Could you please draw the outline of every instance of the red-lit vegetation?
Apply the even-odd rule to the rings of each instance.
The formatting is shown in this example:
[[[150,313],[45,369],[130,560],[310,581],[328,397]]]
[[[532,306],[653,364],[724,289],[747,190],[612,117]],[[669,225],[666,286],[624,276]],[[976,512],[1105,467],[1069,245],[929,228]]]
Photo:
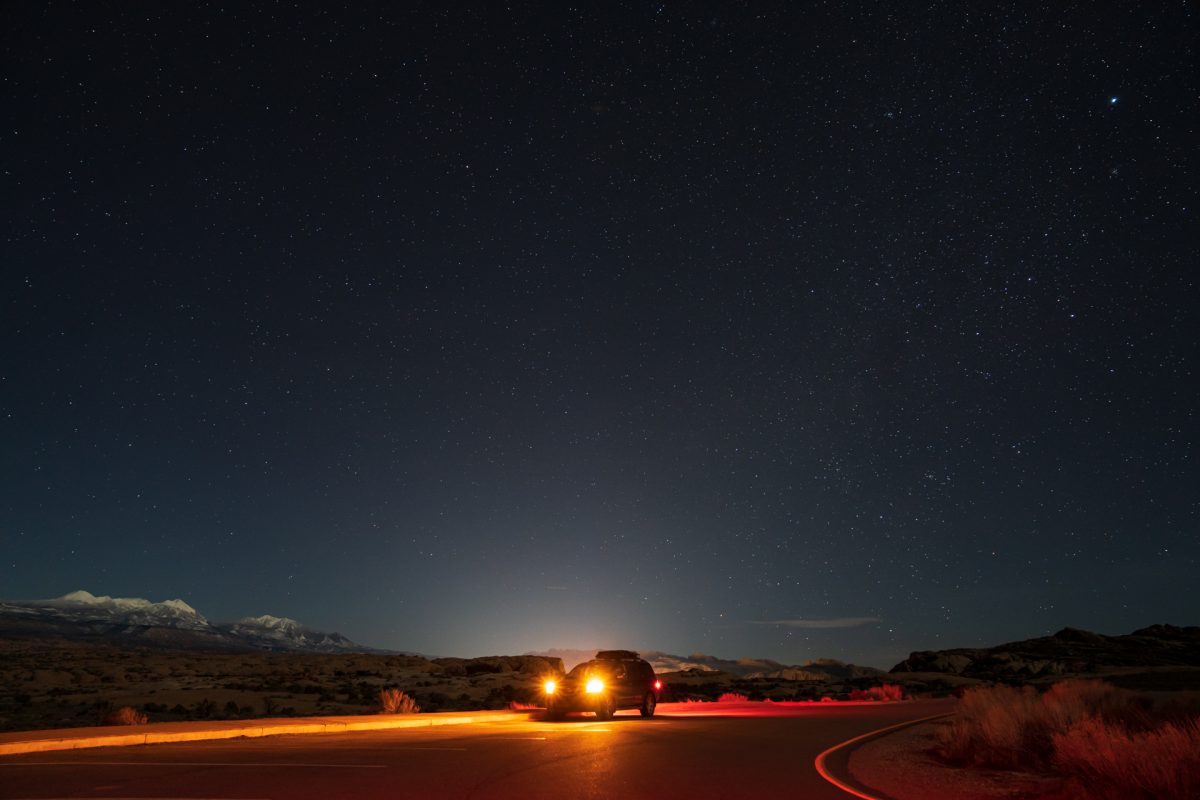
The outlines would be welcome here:
[[[727,692],[722,694],[717,698],[717,702],[748,702],[749,698],[745,695],[736,693]]]
[[[966,690],[954,721],[938,731],[938,753],[951,762],[993,768],[1056,772],[1069,781],[1061,798],[1185,800],[1200,797],[1200,712],[1179,706],[1156,708],[1144,697],[1097,680],[1073,680],[1057,683],[1042,695],[1032,688],[998,687]]]
[[[131,707],[126,706],[114,710],[108,713],[103,720],[103,724],[112,726],[121,725],[139,725],[146,724],[148,720],[147,715],[138,711]]]
[[[414,699],[399,689],[391,688],[386,688],[379,691],[380,714],[403,714],[418,713],[421,709]]]
[[[509,710],[517,712],[536,711],[543,707],[534,703],[529,703],[517,701],[511,701],[508,706]]]
[[[854,701],[898,701],[904,699],[904,690],[899,684],[884,684],[879,686],[853,690],[849,695],[849,700]]]

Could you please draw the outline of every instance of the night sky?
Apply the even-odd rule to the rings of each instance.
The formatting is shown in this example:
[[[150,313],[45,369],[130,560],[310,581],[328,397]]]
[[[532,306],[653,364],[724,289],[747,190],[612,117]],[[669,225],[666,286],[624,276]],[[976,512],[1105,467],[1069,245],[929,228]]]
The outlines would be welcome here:
[[[914,649],[997,644],[1073,626],[1117,634],[1157,622],[1200,624],[1200,474],[1198,434],[1200,39],[1191,3],[806,3],[545,5],[360,4],[23,2],[4,4],[0,210],[0,598],[46,598],[71,591],[187,601],[215,621],[271,612],[378,647],[460,656],[599,646],[798,661],[823,656],[888,667]]]

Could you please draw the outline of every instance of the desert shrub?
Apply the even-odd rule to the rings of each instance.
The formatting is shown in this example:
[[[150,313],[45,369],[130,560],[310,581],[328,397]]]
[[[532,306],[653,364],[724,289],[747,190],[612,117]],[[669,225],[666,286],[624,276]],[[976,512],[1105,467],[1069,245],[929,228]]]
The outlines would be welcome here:
[[[746,695],[730,692],[726,692],[717,697],[717,702],[747,702],[748,698]]]
[[[454,702],[450,696],[444,693],[435,691],[423,695],[420,699],[422,708],[428,711],[436,711],[444,709],[450,706]]]
[[[216,702],[206,697],[196,704],[192,712],[193,716],[203,719],[207,719],[216,715],[218,707]]]
[[[1083,787],[1086,797],[1098,800],[1185,800],[1200,797],[1200,719],[1180,724],[1169,722],[1155,729],[1140,731],[1131,731],[1119,724],[1094,717],[1075,723],[1067,732],[1053,735],[1054,764]]]
[[[418,713],[421,709],[414,699],[399,689],[391,688],[385,688],[378,691],[378,699],[380,707],[380,713],[387,714],[401,714]]]
[[[1023,721],[1032,717],[1037,700],[1035,691],[1031,687],[1019,688],[1001,686],[992,688],[975,688],[964,692],[960,701],[958,712],[948,725],[937,730],[938,753],[951,762],[999,767],[1013,767],[1022,759]]]
[[[128,706],[124,706],[114,710],[105,715],[103,722],[104,725],[140,725],[148,723],[148,718],[146,714],[140,712],[133,708]]]
[[[1131,691],[1120,689],[1102,680],[1065,680],[1052,685],[1041,697],[1046,718],[1045,725],[1052,730],[1060,731],[1079,721],[1093,717],[1098,717],[1110,722],[1119,723],[1129,726],[1152,726],[1153,722],[1147,712],[1148,706],[1143,699]]]
[[[519,712],[537,710],[541,708],[541,706],[535,704],[516,701],[511,701],[508,706],[509,710]]]
[[[1098,740],[1107,736],[1110,746],[1097,752],[1134,751],[1141,735],[1166,730],[1165,719],[1156,718],[1143,698],[1099,680],[1068,680],[1057,683],[1040,696],[1032,687],[971,688],[964,692],[955,718],[937,732],[937,752],[950,762],[1008,769],[1043,769],[1077,759],[1059,754],[1060,746],[1079,753],[1083,741]]]
[[[884,684],[879,686],[870,687],[865,689],[857,689],[850,692],[849,699],[853,701],[898,701],[904,698],[904,690],[899,684]]]

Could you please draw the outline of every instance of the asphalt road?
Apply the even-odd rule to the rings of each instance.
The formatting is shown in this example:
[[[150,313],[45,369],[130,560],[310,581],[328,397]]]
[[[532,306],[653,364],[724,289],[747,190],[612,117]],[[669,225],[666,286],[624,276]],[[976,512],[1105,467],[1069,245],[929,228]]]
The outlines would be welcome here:
[[[401,730],[261,738],[40,753],[0,757],[0,798],[220,798],[224,799],[441,798],[534,799],[539,798],[789,798],[844,800],[850,796],[822,779],[813,767],[815,757],[830,746],[878,728],[947,711],[945,700],[894,704],[807,705],[784,708],[720,708],[721,704],[660,706],[660,713],[648,721],[628,711],[605,723],[584,715],[557,722],[517,719],[503,722]]]

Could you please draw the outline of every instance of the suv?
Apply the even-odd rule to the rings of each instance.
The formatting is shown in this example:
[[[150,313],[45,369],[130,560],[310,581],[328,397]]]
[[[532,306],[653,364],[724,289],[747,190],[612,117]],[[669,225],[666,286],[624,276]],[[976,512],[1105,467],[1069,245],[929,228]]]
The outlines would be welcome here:
[[[638,653],[624,650],[599,651],[593,660],[578,664],[563,678],[546,680],[543,687],[547,718],[556,719],[571,711],[593,711],[598,719],[610,719],[619,708],[639,708],[642,717],[653,717],[662,686],[649,663],[639,658]]]

